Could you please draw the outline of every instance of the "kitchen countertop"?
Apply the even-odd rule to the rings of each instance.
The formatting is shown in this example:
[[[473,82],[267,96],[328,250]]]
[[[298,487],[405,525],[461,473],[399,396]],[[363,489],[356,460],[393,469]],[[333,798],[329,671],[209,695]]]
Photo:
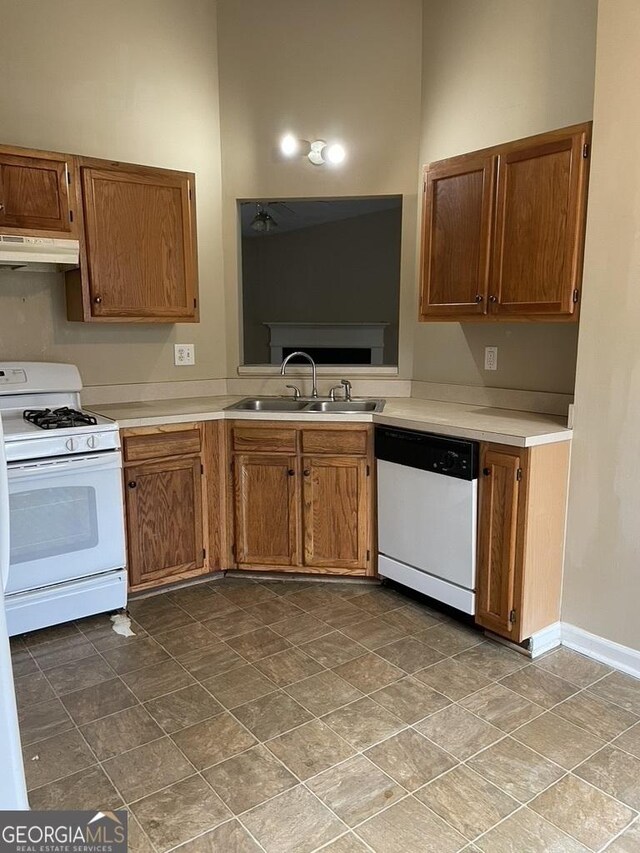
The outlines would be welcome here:
[[[234,411],[224,412],[226,407],[243,398],[237,395],[187,398],[123,403],[93,404],[89,409],[117,421],[122,429],[165,424],[219,419],[336,422],[372,422],[458,437],[495,442],[518,447],[525,447],[570,440],[573,432],[566,427],[566,419],[559,416],[502,409],[474,405],[413,398],[387,398],[383,413],[329,414],[313,414]]]

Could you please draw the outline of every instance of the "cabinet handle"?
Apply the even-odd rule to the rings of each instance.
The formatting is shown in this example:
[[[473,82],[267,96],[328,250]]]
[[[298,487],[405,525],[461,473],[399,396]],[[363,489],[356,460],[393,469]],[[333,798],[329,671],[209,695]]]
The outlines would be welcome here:
[[[130,481],[128,482],[128,486],[131,490],[132,489],[136,488],[137,484],[137,482],[135,481]]]
[[[304,476],[306,477],[310,476],[310,469],[304,469],[303,472]]]
[[[93,301],[94,301],[95,304],[101,304],[102,302],[102,297],[98,295],[96,296],[95,296]]]
[[[294,476],[295,474],[295,470],[290,468],[287,472],[289,476]]]
[[[499,298],[495,295],[491,295],[490,297],[489,295],[489,301],[492,303],[496,303],[498,299]]]
[[[475,302],[477,303],[481,303],[483,300],[483,295],[479,294],[477,294],[475,298]]]
[[[488,467],[484,467],[482,472],[484,476],[490,476],[491,472],[491,469]]]

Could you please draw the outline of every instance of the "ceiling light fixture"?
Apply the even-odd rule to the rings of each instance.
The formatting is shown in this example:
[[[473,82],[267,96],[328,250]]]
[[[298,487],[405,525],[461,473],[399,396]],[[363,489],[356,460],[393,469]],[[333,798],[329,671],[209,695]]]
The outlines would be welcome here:
[[[256,214],[253,219],[250,226],[253,230],[259,233],[268,233],[278,227],[275,220],[263,207],[260,203],[256,203]]]
[[[328,143],[324,140],[309,141],[296,138],[293,134],[287,133],[280,140],[280,150],[283,156],[290,158],[296,155],[306,155],[311,164],[319,166],[323,165],[338,166],[345,161],[347,154],[345,147],[338,142]]]

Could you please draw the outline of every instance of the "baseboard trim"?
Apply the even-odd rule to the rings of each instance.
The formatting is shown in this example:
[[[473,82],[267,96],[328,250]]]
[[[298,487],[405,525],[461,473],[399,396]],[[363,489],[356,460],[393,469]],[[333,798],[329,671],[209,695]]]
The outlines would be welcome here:
[[[533,660],[559,646],[562,641],[562,623],[557,622],[532,635],[529,641],[529,652]]]
[[[561,629],[562,645],[609,665],[635,677],[640,679],[640,651],[631,648],[590,633],[568,623],[562,623]]]

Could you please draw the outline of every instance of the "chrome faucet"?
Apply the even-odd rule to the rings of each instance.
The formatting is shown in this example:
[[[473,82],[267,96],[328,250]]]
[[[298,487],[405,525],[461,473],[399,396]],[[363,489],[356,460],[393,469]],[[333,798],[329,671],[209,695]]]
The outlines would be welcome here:
[[[317,376],[316,363],[310,355],[303,351],[296,351],[289,354],[282,362],[280,371],[282,376],[286,376],[286,368],[290,360],[297,356],[305,357],[310,363],[312,370],[312,398],[318,398],[317,381]]]
[[[345,379],[341,379],[340,383],[344,388],[345,401],[352,401],[352,385],[350,381]]]

